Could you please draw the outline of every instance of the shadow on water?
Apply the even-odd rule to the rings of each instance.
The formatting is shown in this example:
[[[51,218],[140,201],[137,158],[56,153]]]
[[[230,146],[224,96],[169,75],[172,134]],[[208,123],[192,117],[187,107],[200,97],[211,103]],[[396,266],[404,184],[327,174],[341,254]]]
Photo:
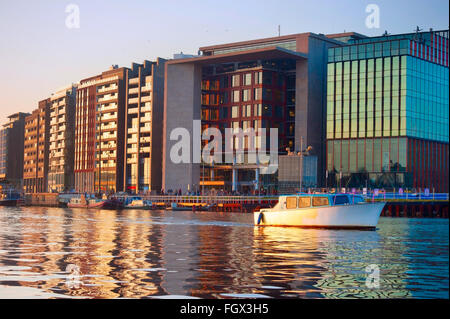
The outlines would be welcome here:
[[[49,208],[0,208],[0,298],[80,298],[307,298],[448,298],[448,220],[381,218],[377,231],[329,230],[274,227],[252,227],[252,215],[236,213],[184,212],[133,210],[119,211]],[[375,275],[374,269],[379,269],[378,286],[367,280]],[[68,268],[75,269],[73,273],[66,272]]]

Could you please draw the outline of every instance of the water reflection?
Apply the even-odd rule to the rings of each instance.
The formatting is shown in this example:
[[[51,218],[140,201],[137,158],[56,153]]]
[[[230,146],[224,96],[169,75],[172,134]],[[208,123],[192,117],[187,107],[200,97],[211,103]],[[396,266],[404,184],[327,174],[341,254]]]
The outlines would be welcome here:
[[[146,298],[189,297],[212,298],[300,298],[408,298],[413,297],[448,298],[448,220],[423,220],[381,218],[377,232],[327,230],[252,226],[252,216],[244,214],[146,211],[142,210],[112,211],[48,208],[0,208],[0,298],[20,297],[47,298]],[[380,288],[371,288],[366,285],[366,266],[376,264],[380,270]],[[75,265],[80,272],[75,278],[66,269],[68,265]]]

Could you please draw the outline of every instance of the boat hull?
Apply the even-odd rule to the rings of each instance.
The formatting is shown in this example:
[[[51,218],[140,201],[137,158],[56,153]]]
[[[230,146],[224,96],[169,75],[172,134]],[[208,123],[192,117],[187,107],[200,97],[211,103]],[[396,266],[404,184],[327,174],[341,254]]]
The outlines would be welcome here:
[[[97,202],[99,203],[94,203],[86,205],[87,204],[80,204],[68,203],[67,206],[69,208],[86,208],[91,209],[100,208],[104,208],[105,206],[105,202]]]
[[[322,228],[360,229],[375,229],[385,203],[364,203],[366,204],[354,205],[331,206],[312,208],[285,210],[281,211],[263,210],[254,213],[254,223],[258,226],[294,226],[299,227]]]
[[[9,207],[13,206],[17,206],[18,200],[16,199],[6,199],[4,200],[0,200],[0,206],[9,206]]]

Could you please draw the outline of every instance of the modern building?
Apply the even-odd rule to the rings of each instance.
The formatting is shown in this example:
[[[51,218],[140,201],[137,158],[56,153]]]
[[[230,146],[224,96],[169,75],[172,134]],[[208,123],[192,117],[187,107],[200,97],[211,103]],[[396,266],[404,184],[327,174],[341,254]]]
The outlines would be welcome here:
[[[77,87],[75,137],[75,190],[81,192],[114,192],[123,190],[124,150],[125,115],[125,101],[126,93],[125,78],[126,68],[120,68],[113,65],[109,70],[95,76],[82,80]]]
[[[72,190],[74,187],[74,152],[75,120],[76,85],[72,85],[56,92],[50,98],[50,132],[48,186],[49,192],[60,192]]]
[[[163,113],[164,109],[163,101],[164,93],[164,65],[166,60],[158,58],[156,62],[145,61],[141,64],[133,63],[131,69],[127,69],[125,81],[126,85],[125,118],[126,127],[125,142],[124,169],[125,191],[132,192],[140,192],[157,191],[161,190],[162,142]]]
[[[25,118],[31,114],[20,112],[8,116],[9,121],[6,123],[0,131],[0,180],[11,185],[17,189],[22,190],[23,174],[24,144]]]
[[[48,176],[49,159],[50,103],[50,99],[46,99],[38,102],[38,108],[25,118],[24,146],[23,185],[24,191],[28,193],[40,193],[47,192],[48,188],[48,184],[47,180]]]
[[[449,138],[449,47],[448,30],[440,31],[423,32],[375,37],[346,38],[344,44],[328,49],[327,116],[326,136],[327,142],[327,168],[328,186],[356,187],[411,188],[427,188],[442,192],[448,192]]]
[[[189,189],[211,188],[241,191],[249,191],[262,188],[277,189],[277,174],[259,174],[260,170],[267,168],[267,163],[252,163],[248,160],[217,163],[200,161],[201,135],[194,126],[201,121],[201,132],[208,128],[217,128],[224,136],[226,128],[230,128],[234,131],[252,129],[256,136],[248,138],[243,136],[243,147],[245,151],[268,150],[271,144],[268,135],[270,128],[278,128],[278,154],[286,154],[286,148],[296,152],[300,151],[301,140],[303,136],[305,145],[312,146],[317,159],[317,169],[318,183],[324,183],[325,170],[326,68],[329,48],[341,44],[344,37],[364,38],[355,33],[327,36],[322,34],[303,33],[291,35],[205,47],[200,48],[202,55],[198,57],[171,60],[166,63],[164,114],[163,189],[181,189],[185,191]],[[174,162],[170,153],[179,142],[173,134],[179,127],[190,134],[190,160],[186,162]],[[224,145],[231,141],[222,141],[222,154],[226,151]],[[262,129],[267,129],[267,135],[263,136]],[[209,141],[205,139],[203,146]]]

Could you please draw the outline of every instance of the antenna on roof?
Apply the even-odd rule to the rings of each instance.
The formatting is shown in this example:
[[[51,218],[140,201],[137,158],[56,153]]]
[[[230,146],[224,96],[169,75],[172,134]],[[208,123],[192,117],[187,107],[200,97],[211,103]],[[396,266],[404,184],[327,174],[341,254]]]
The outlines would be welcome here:
[[[416,26],[415,33],[416,33],[414,39],[414,40],[418,41],[419,39],[419,32],[423,30],[418,27],[420,26]]]
[[[383,35],[384,36],[389,36],[390,35],[386,29]]]
[[[278,36],[282,35],[281,34],[281,27],[282,26],[278,25]]]

